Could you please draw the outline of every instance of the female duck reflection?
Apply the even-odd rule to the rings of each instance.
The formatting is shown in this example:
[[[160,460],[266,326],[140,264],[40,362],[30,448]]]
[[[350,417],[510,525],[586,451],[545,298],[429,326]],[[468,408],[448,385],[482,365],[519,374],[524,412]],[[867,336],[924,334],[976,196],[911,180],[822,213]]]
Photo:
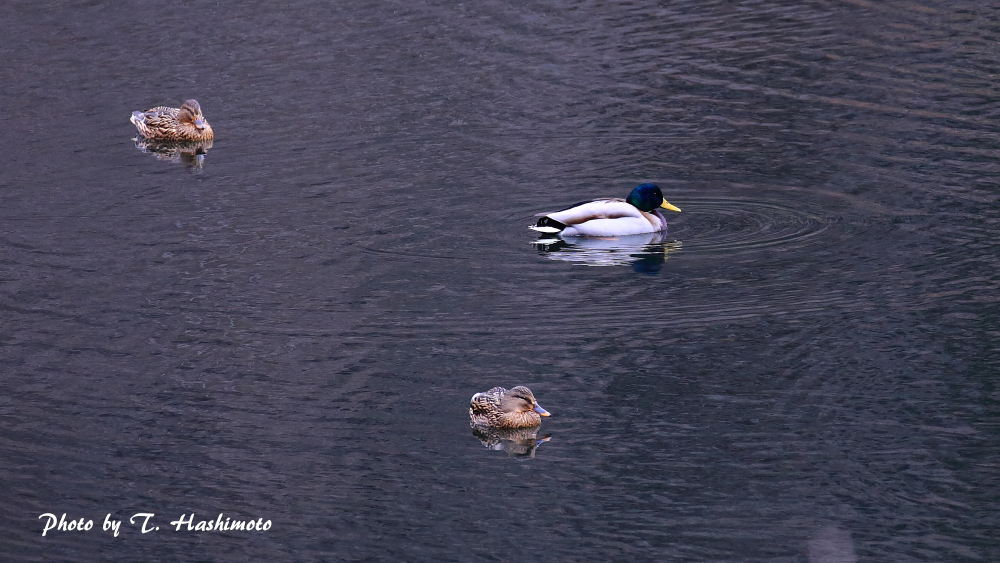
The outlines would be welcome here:
[[[138,149],[144,153],[151,154],[159,160],[183,164],[186,168],[201,169],[208,150],[212,147],[213,141],[189,141],[185,142],[152,140],[139,137],[132,139]]]
[[[543,215],[530,228],[543,234],[541,238],[535,242],[550,258],[597,266],[633,264],[638,271],[658,270],[669,252],[679,248],[679,243],[665,241],[667,222],[659,209],[666,209],[677,212],[682,211],[665,200],[659,187],[650,183],[644,183],[635,187],[625,199],[607,198],[580,203],[563,210]],[[562,255],[552,253],[561,250],[572,251]]]
[[[495,387],[485,392],[475,393],[470,402],[470,425],[474,434],[486,448],[497,450],[503,450],[513,457],[534,457],[535,449],[550,439],[550,435],[538,436],[542,415],[547,417],[551,415],[538,404],[530,390],[523,386],[517,386],[508,391],[502,387]]]

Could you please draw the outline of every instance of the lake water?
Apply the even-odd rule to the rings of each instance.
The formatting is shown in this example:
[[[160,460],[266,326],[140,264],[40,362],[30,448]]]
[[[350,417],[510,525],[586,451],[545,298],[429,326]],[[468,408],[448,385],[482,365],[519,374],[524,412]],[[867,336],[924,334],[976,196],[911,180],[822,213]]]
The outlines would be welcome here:
[[[7,2],[0,6],[0,109],[6,158],[0,170],[0,491],[0,558],[9,561],[751,561],[816,563],[999,560],[1000,371],[1000,89],[1000,5],[973,1],[435,2],[423,1],[293,2]],[[643,180],[656,182],[679,208],[664,236],[540,245],[527,227],[537,214],[593,197],[622,196]],[[468,400],[478,390],[526,384],[549,412],[530,452],[486,448],[468,427]],[[136,148],[130,112],[196,97],[217,135],[204,154],[168,157]],[[267,531],[177,531],[171,520],[214,520],[270,520]],[[92,530],[43,532],[47,514],[94,521]],[[106,517],[123,522],[118,537],[102,529]]]

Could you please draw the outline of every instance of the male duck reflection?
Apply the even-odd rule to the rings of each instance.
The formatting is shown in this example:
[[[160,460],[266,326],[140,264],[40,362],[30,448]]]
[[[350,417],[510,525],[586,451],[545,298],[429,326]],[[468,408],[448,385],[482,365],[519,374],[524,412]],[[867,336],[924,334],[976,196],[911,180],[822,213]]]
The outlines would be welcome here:
[[[598,267],[607,266],[632,266],[637,272],[654,273],[664,264],[669,255],[681,248],[681,241],[667,239],[668,235],[664,230],[660,232],[612,237],[568,237],[564,238],[544,236],[532,241],[541,255],[551,260],[566,261],[574,264]]]
[[[503,429],[528,428],[540,425],[541,417],[551,415],[538,404],[530,390],[523,386],[517,386],[508,391],[502,387],[495,387],[485,392],[476,393],[471,399],[469,412],[471,427]]]
[[[665,201],[659,187],[651,183],[643,183],[634,188],[626,199],[614,198],[602,199],[581,203],[564,210],[543,215],[531,229],[542,233],[551,234],[557,233],[561,236],[579,236],[602,237],[632,235],[664,231],[667,227],[666,220],[660,212],[659,207],[680,213],[680,209]]]
[[[134,111],[130,119],[144,138],[162,141],[203,141],[212,140],[214,136],[213,130],[203,115],[199,103],[193,99],[188,99],[178,108],[159,106],[143,112]]]

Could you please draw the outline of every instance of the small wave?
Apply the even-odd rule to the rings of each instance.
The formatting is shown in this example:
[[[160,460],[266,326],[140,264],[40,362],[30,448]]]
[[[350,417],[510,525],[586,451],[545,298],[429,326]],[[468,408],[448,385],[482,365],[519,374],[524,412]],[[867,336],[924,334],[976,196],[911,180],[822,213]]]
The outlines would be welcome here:
[[[772,247],[795,248],[810,244],[812,240],[843,220],[839,217],[824,215],[815,210],[767,201],[731,198],[714,198],[710,199],[696,199],[685,204],[685,216],[683,221],[676,221],[670,225],[669,231],[674,238],[683,241],[684,253],[720,253],[729,254]]]

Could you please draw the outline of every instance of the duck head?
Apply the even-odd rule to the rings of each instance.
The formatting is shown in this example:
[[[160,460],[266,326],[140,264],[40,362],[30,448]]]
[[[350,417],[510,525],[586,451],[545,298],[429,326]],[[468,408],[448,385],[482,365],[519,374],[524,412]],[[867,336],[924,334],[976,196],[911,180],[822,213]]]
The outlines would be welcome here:
[[[190,123],[199,130],[203,130],[206,126],[200,105],[195,99],[189,99],[184,102],[179,109],[178,120],[183,123]]]
[[[534,398],[532,393],[527,387],[521,386],[516,386],[506,393],[501,401],[500,406],[501,411],[512,413],[523,413],[533,411],[541,416],[550,416],[550,413],[541,407]]]
[[[648,183],[644,183],[635,187],[626,199],[626,202],[644,212],[650,212],[657,208],[663,208],[680,213],[681,209],[665,201],[660,189],[656,184]]]

